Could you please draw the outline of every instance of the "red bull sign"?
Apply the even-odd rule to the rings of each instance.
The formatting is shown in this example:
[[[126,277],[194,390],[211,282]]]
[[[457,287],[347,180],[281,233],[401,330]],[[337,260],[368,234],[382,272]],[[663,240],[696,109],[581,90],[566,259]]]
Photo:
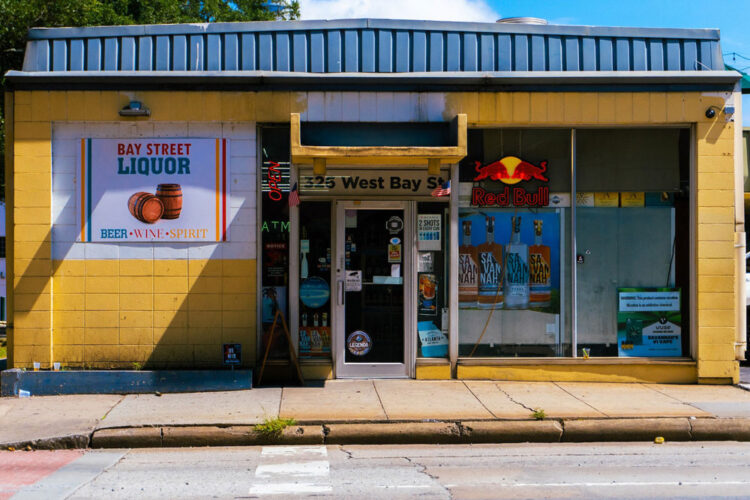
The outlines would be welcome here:
[[[537,207],[549,205],[549,186],[539,186],[535,192],[529,192],[523,187],[510,187],[524,181],[538,180],[545,183],[550,181],[545,175],[547,168],[547,162],[543,161],[536,165],[513,156],[507,156],[483,166],[479,161],[475,161],[475,169],[478,175],[472,180],[476,182],[487,179],[501,182],[506,185],[501,192],[489,192],[481,187],[472,187],[471,206],[526,206]]]

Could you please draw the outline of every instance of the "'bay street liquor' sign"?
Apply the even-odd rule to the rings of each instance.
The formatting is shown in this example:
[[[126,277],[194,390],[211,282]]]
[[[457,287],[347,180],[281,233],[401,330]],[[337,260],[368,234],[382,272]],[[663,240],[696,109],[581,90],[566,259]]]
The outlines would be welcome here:
[[[481,162],[475,162],[475,169],[478,175],[472,180],[476,182],[488,179],[501,182],[505,185],[500,192],[490,192],[481,187],[473,187],[471,195],[471,206],[490,207],[494,206],[501,207],[515,206],[540,207],[549,206],[549,187],[545,185],[537,188],[536,192],[529,192],[523,187],[513,185],[526,181],[536,180],[546,183],[550,180],[544,175],[547,169],[547,161],[542,161],[538,166],[520,159],[514,156],[506,156],[492,163],[482,166]]]
[[[80,240],[86,242],[159,242],[227,241],[227,221],[228,193],[227,173],[228,143],[227,139],[93,139],[81,139],[80,150],[79,202]]]
[[[431,192],[450,178],[449,170],[443,168],[439,175],[430,175],[426,169],[402,170],[359,170],[353,173],[349,170],[334,170],[329,168],[326,175],[314,175],[311,170],[301,170],[300,175],[300,194],[305,195],[330,196],[397,196],[401,197],[422,196],[430,196]]]

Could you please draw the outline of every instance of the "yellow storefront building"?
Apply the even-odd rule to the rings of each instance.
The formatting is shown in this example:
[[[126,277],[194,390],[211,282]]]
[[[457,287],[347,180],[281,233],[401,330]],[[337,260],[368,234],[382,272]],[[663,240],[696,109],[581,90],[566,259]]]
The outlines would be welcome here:
[[[744,222],[739,74],[723,69],[718,31],[369,20],[342,20],[194,25],[35,29],[30,32],[23,70],[8,72],[6,160],[9,368],[51,368],[55,362],[68,369],[216,369],[224,367],[228,345],[243,368],[257,367],[264,355],[276,311],[283,313],[305,378],[451,378],[736,384],[745,353]],[[270,347],[271,362],[282,367],[288,348],[281,339]]]

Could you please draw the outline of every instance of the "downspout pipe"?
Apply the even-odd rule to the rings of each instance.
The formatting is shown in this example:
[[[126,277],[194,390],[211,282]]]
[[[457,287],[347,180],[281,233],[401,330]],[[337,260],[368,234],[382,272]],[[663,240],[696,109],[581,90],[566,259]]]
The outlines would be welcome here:
[[[744,165],[747,160],[744,156],[743,150],[742,121],[742,102],[741,85],[739,81],[735,86],[733,94],[733,102],[735,107],[734,122],[734,155],[735,189],[735,235],[734,239],[735,255],[735,294],[737,298],[735,324],[735,359],[741,361],[745,360],[747,345],[747,327],[746,306],[747,300],[745,284],[746,266],[745,260],[746,248],[745,218],[744,205]]]

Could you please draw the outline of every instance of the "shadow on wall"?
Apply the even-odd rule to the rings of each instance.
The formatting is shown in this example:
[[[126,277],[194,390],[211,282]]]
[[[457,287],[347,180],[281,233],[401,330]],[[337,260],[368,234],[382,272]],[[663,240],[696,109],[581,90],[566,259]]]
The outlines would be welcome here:
[[[96,259],[55,261],[52,288],[55,303],[52,321],[52,361],[59,361],[63,366],[89,369],[194,368],[223,368],[223,343],[238,343],[242,345],[241,367],[253,367],[255,356],[255,315],[256,303],[254,259],[221,259],[221,244],[214,244],[211,252],[201,258],[147,259]],[[192,249],[207,247],[199,243],[172,245],[156,243],[153,247],[154,254],[176,252],[190,254]],[[86,250],[96,247],[98,243],[85,243]]]

